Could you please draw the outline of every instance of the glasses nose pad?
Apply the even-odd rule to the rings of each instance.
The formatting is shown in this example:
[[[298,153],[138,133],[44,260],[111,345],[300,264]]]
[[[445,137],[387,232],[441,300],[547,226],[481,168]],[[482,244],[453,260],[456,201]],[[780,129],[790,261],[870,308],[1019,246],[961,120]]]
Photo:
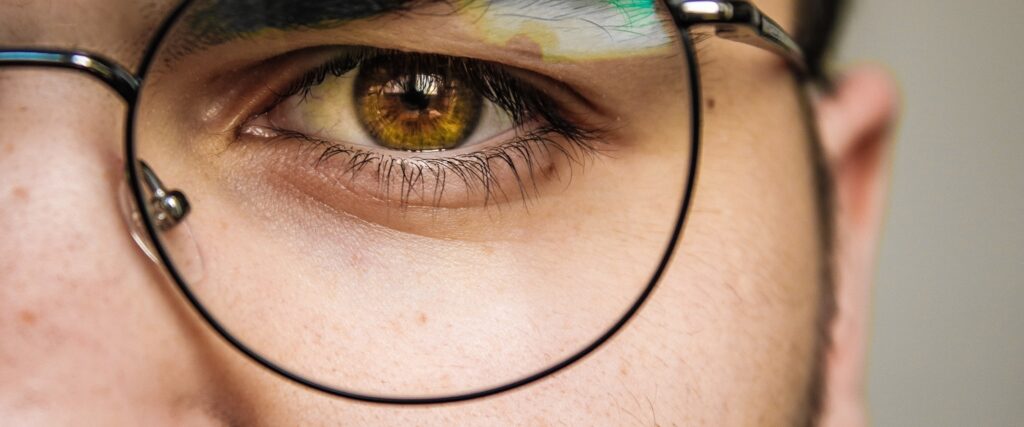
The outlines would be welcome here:
[[[165,250],[173,262],[173,266],[186,283],[193,285],[202,280],[204,272],[202,259],[187,220],[182,220],[169,229],[161,230],[157,228]],[[152,241],[147,234],[141,217],[142,213],[134,201],[130,186],[126,180],[122,180],[119,189],[119,202],[122,214],[132,238],[136,244],[149,259],[158,265],[162,265]]]

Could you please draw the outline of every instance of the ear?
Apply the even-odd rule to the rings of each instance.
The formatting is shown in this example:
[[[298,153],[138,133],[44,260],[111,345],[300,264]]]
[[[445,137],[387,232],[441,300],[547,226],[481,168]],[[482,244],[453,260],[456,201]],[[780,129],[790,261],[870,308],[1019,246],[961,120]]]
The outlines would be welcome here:
[[[822,426],[852,426],[867,425],[865,398],[865,367],[869,321],[871,288],[889,180],[893,130],[898,109],[897,91],[893,79],[885,72],[875,67],[861,67],[843,73],[831,92],[823,94],[816,99],[816,113],[825,157],[832,174],[836,207],[833,220],[835,233],[834,264],[837,309],[832,328],[832,343],[827,359],[827,393]]]

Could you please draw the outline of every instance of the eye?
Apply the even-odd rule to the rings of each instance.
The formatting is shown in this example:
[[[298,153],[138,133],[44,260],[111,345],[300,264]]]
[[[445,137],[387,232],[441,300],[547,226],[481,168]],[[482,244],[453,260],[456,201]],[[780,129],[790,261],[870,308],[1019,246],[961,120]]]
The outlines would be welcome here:
[[[321,81],[288,97],[268,113],[269,125],[281,131],[294,132],[328,141],[396,151],[425,152],[448,150],[476,145],[514,128],[511,115],[489,100],[466,79],[449,69],[452,63],[425,56],[412,57],[404,54],[387,54],[363,60],[356,65],[346,58],[328,66],[330,72],[324,73]]]
[[[567,109],[541,89],[498,64],[464,58],[353,47],[303,75],[278,94],[273,105],[244,125],[241,134],[273,140],[297,140],[324,148],[316,163],[337,157],[347,157],[334,172],[348,181],[341,184],[367,191],[400,188],[400,204],[427,202],[438,205],[460,194],[463,203],[474,199],[481,204],[527,197],[527,192],[541,188],[539,168],[550,174],[555,168],[581,164],[584,157],[595,151],[591,145],[595,132],[568,118]],[[393,200],[392,194],[371,194],[375,200]]]

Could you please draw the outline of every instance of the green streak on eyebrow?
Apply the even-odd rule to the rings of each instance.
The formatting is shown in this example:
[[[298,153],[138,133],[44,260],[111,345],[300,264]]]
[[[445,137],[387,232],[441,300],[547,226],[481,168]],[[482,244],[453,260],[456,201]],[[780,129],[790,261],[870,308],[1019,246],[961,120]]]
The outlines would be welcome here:
[[[522,50],[536,50],[543,59],[551,62],[622,58],[663,54],[666,47],[672,46],[672,36],[657,9],[653,0],[495,0],[479,5],[479,9],[467,8],[463,10],[464,19],[477,29],[477,34],[487,43],[498,46],[510,46]]]
[[[621,15],[626,19],[627,27],[632,28],[651,25],[656,21],[656,12],[654,0],[606,0],[608,4],[618,10]]]

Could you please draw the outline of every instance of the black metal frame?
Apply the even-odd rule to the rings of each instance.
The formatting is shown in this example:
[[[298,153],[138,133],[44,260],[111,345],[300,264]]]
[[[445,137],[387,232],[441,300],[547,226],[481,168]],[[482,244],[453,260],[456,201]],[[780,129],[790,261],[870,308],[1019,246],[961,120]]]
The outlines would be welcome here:
[[[692,112],[690,166],[685,177],[685,187],[673,233],[659,263],[646,286],[632,306],[603,334],[586,347],[562,361],[521,379],[492,388],[459,394],[433,397],[394,397],[367,395],[336,388],[305,378],[265,358],[230,333],[203,305],[193,293],[160,241],[158,233],[164,226],[150,215],[141,215],[142,224],[161,264],[185,297],[210,326],[233,347],[255,362],[289,380],[327,394],[365,402],[391,404],[433,404],[463,401],[494,395],[534,382],[565,368],[587,356],[614,336],[638,311],[652,292],[665,271],[681,236],[690,205],[697,176],[702,132],[702,100],[699,69],[693,42],[689,31],[701,27],[710,27],[717,36],[770,50],[783,56],[802,78],[806,68],[801,49],[778,25],[746,0],[665,0],[680,34],[689,69],[690,100]],[[136,157],[134,134],[139,89],[163,39],[192,0],[182,0],[162,23],[149,45],[137,74],[133,74],[117,64],[98,55],[82,52],[39,49],[0,49],[0,66],[25,66],[66,68],[86,72],[113,88],[128,104],[129,110],[125,133],[125,165],[133,200],[140,212],[148,212],[154,200],[148,198],[143,182],[156,178]]]

